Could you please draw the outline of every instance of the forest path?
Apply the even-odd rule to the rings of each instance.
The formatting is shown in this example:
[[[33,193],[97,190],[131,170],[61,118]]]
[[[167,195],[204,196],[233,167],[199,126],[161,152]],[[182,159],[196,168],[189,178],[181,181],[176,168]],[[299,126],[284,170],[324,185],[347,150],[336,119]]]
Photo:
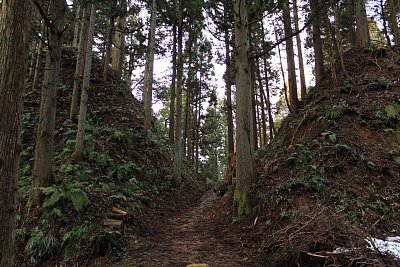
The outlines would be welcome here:
[[[193,263],[200,263],[207,264],[211,267],[220,267],[227,266],[244,267],[259,266],[244,255],[241,254],[218,238],[214,234],[215,228],[213,224],[217,223],[210,211],[217,202],[218,198],[212,191],[208,191],[202,198],[199,204],[190,208],[183,210],[178,214],[166,219],[155,228],[144,240],[134,241],[127,250],[127,257],[115,266],[136,266],[151,267],[156,266],[177,267],[186,266]]]

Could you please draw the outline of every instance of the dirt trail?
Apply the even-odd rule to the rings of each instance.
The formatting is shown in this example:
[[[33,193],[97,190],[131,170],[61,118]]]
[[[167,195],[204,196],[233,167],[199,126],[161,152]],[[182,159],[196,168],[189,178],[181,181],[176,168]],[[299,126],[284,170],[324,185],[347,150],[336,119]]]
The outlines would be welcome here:
[[[210,210],[216,202],[217,198],[211,190],[204,195],[199,205],[182,211],[182,212],[168,219],[157,227],[145,240],[140,240],[136,244],[132,244],[130,249],[127,251],[128,257],[116,266],[136,266],[151,267],[155,266],[178,267],[194,263],[202,263],[207,264],[211,267],[230,266],[241,267],[258,266],[245,256],[239,253],[219,239],[213,234],[215,221],[210,214]]]

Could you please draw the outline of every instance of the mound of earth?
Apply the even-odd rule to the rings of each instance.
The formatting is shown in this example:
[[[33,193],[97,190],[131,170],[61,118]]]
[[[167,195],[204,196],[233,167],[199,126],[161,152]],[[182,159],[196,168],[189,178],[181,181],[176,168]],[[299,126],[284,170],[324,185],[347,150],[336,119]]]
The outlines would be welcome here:
[[[69,120],[69,110],[75,70],[76,54],[75,49],[65,49],[62,56],[60,82],[58,93],[54,152],[55,156],[54,169],[56,184],[46,189],[47,195],[43,206],[24,209],[28,199],[28,191],[31,184],[35,141],[40,101],[40,89],[28,89],[25,98],[24,125],[22,139],[21,174],[19,188],[19,215],[17,235],[17,266],[58,266],[61,262],[66,266],[78,265],[83,266],[90,265],[96,258],[103,257],[104,266],[108,266],[108,261],[121,258],[128,243],[138,233],[151,227],[159,216],[168,216],[178,208],[193,203],[202,196],[206,189],[205,181],[185,167],[183,183],[179,189],[172,184],[172,158],[170,146],[165,138],[156,129],[150,134],[143,132],[143,121],[142,104],[132,96],[127,82],[114,78],[112,72],[108,81],[102,81],[102,63],[95,57],[93,61],[88,107],[88,120],[86,126],[85,149],[85,161],[76,164],[71,157],[74,148],[77,122]],[[113,207],[127,212],[128,216],[124,221],[124,229],[113,229],[103,225]]]
[[[264,149],[258,150],[258,176],[251,194],[253,210],[252,216],[239,223],[230,226],[229,216],[220,216],[220,226],[215,229],[222,236],[237,236],[230,242],[243,246],[244,251],[257,257],[268,266],[369,266],[400,265],[399,259],[394,259],[390,254],[380,251],[374,244],[367,248],[371,237],[382,238],[400,235],[400,84],[400,49],[374,48],[370,49],[348,51],[345,55],[345,71],[337,67],[338,87],[328,76],[322,85],[311,90],[304,104],[304,109],[292,114],[284,121],[277,137]],[[220,204],[219,210],[214,214],[228,213],[231,208],[229,195]]]

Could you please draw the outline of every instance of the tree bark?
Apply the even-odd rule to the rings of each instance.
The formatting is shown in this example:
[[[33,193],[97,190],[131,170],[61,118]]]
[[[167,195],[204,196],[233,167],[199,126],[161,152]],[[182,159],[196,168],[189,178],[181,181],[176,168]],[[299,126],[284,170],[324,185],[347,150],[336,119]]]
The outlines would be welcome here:
[[[188,161],[190,162],[190,156],[192,152],[191,148],[192,136],[191,132],[193,131],[192,124],[192,117],[193,115],[192,104],[194,101],[194,91],[193,84],[195,72],[193,64],[193,52],[192,48],[197,42],[197,37],[195,32],[189,33],[189,38],[188,43],[189,41],[188,54],[188,72],[187,76],[186,97],[185,120],[185,126],[183,142],[184,146],[183,148],[184,154],[186,153]],[[199,64],[202,65],[202,63]]]
[[[259,87],[260,92],[261,118],[262,127],[259,127],[263,129],[262,130],[261,134],[260,139],[261,146],[266,146],[268,142],[267,141],[267,132],[266,128],[267,128],[266,124],[265,103],[263,95],[264,95],[263,91],[264,91],[262,79],[261,74],[260,64],[257,58],[257,76]]]
[[[73,37],[73,41],[72,46],[74,47],[78,47],[80,34],[80,27],[82,23],[81,22],[83,14],[83,10],[81,0],[75,0],[73,4],[77,5],[75,17],[74,33]]]
[[[85,126],[87,118],[88,92],[90,85],[90,80],[92,60],[92,49],[94,36],[95,20],[95,4],[91,4],[87,7],[90,9],[90,22],[86,46],[85,67],[84,72],[84,76],[82,84],[82,88],[80,106],[78,121],[78,126],[77,130],[75,148],[73,158],[76,162],[82,161],[84,157],[84,144]]]
[[[42,73],[43,65],[42,63],[43,59],[43,40],[39,40],[39,44],[38,44],[36,60],[33,78],[32,85],[32,91],[33,91],[38,87],[40,76],[39,78],[41,71]],[[41,37],[43,38],[44,34],[43,33]],[[43,30],[42,32],[44,32]]]
[[[356,47],[358,48],[362,48],[367,46],[370,45],[370,41],[368,28],[368,24],[366,11],[365,4],[365,0],[355,0],[354,2],[355,6],[356,22]]]
[[[88,34],[88,30],[90,22],[90,10],[87,6],[84,8],[82,7],[84,15],[84,18],[81,23],[81,28],[79,41],[77,61],[76,62],[76,66],[74,78],[73,90],[71,100],[70,112],[69,116],[70,120],[76,120],[78,113],[79,94],[80,90],[83,80],[85,65],[86,51]]]
[[[176,87],[177,59],[177,34],[176,32],[177,28],[176,23],[174,23],[172,31],[173,31],[173,41],[172,62],[172,73],[170,91],[170,97],[169,118],[169,141],[171,145],[174,145],[175,127],[175,92]]]
[[[337,79],[336,67],[336,63],[333,46],[334,46],[334,42],[331,34],[331,25],[329,20],[328,17],[325,20],[325,29],[327,44],[327,49],[329,61],[330,70],[332,79],[333,87],[336,87],[338,82]]]
[[[34,179],[30,194],[30,200],[29,205],[38,205],[42,200],[44,196],[39,187],[46,187],[54,184],[53,169],[53,154],[54,136],[56,112],[57,94],[57,90],[59,82],[59,78],[61,55],[63,40],[63,35],[65,24],[65,17],[67,10],[67,4],[65,0],[52,0],[50,3],[50,14],[55,18],[52,22],[50,29],[48,29],[49,33],[48,51],[46,55],[46,63],[41,98],[38,127],[36,140],[35,155],[33,173]]]
[[[230,30],[228,27],[229,15],[228,8],[228,2],[224,0],[224,17],[225,29],[224,33],[225,49],[225,61],[226,69],[224,79],[225,77],[225,83],[227,102],[227,117],[228,137],[227,135],[228,141],[228,157],[234,153],[234,131],[233,116],[232,93],[232,69],[231,65],[230,44]]]
[[[303,102],[306,96],[306,87],[305,74],[303,56],[302,48],[302,44],[300,36],[301,35],[297,33],[296,38],[299,65],[300,79],[300,85],[301,91],[300,89],[301,95],[301,99]],[[297,0],[293,0],[294,18],[295,32],[299,32],[299,24]]]
[[[398,24],[397,13],[398,7],[397,9],[396,5],[398,1],[392,0],[388,0],[387,2],[389,10],[389,21],[390,27],[394,36],[394,41],[395,45],[400,45],[400,32]]]
[[[148,49],[147,60],[145,69],[144,84],[144,126],[144,130],[148,131],[151,129],[152,111],[152,105],[153,83],[154,57],[155,51],[155,43],[156,23],[157,11],[156,0],[152,1],[151,11],[150,24]]]
[[[382,21],[383,29],[383,34],[384,34],[387,46],[391,47],[391,42],[390,37],[388,32],[388,28],[387,23],[388,21],[386,12],[384,2],[384,0],[380,0],[380,8]]]
[[[286,41],[286,50],[287,58],[288,74],[289,96],[289,102],[291,107],[293,111],[297,110],[299,105],[299,101],[297,93],[296,69],[295,64],[293,46],[293,39],[289,37]],[[292,36],[291,18],[290,13],[289,0],[283,0],[282,5],[283,16],[284,22],[284,26],[285,36]]]
[[[117,28],[114,37],[114,41],[115,47],[113,47],[112,51],[112,69],[115,71],[117,79],[121,79],[122,75],[123,66],[125,58],[125,33],[124,33],[126,25],[126,8],[127,10],[126,0],[121,0],[121,12],[122,14],[118,17],[117,22]]]
[[[312,35],[314,52],[314,56],[315,66],[314,68],[316,85],[318,85],[322,79],[324,74],[324,61],[322,43],[320,24],[321,17],[315,15],[320,13],[320,0],[311,0],[311,15],[316,17],[315,18],[312,23]]]
[[[282,59],[280,45],[277,45],[278,54],[279,60],[280,69],[282,77],[283,82],[284,96],[286,104],[288,108],[289,112],[294,112],[294,110],[292,108],[290,103],[289,103],[287,86],[285,76],[285,72],[284,72]],[[278,41],[278,37],[274,24],[273,25],[274,28],[276,41]]]
[[[109,19],[109,23],[107,36],[105,46],[105,52],[103,70],[102,77],[103,75],[103,81],[107,81],[109,73],[109,68],[111,56],[112,46],[113,36],[115,33],[114,25],[115,19],[114,15],[112,14]]]
[[[1,8],[0,27],[0,124],[0,240],[0,266],[5,267],[9,267],[14,266],[15,246],[16,213],[17,209],[16,197],[19,161],[21,146],[20,136],[21,132],[20,126],[22,118],[23,104],[23,94],[25,87],[25,80],[26,68],[28,61],[28,56],[31,10],[32,2],[29,0],[3,0]]]
[[[173,181],[176,186],[181,184],[182,168],[182,93],[183,71],[183,0],[179,0],[178,23],[178,33],[177,42],[178,46],[177,59],[177,77],[176,100],[176,118],[174,150],[174,162],[173,177]]]
[[[264,55],[263,58],[264,71],[265,89],[267,94],[265,96],[264,90],[261,91],[265,99],[266,107],[267,105],[268,117],[270,135],[270,139],[272,139],[275,137],[276,133],[272,112],[270,97],[269,83],[268,74],[267,59],[267,55]],[[263,23],[261,23],[261,27],[263,39],[262,42],[264,47],[266,46],[266,42],[265,38],[264,29]],[[279,57],[280,55],[280,50],[278,45]]]
[[[253,146],[253,137],[251,87],[251,81],[250,66],[248,56],[249,44],[247,27],[248,23],[246,1],[238,0],[234,0],[234,7],[235,33],[235,65],[236,73],[235,77],[236,81],[237,110],[236,151],[237,162],[236,163],[236,184],[234,194],[234,198],[235,210],[238,216],[242,216],[250,213],[251,209],[249,201],[249,194],[251,186],[256,177]]]
[[[343,54],[344,54],[342,41],[342,37],[340,29],[340,22],[339,7],[339,3],[336,3],[334,7],[335,28],[336,41],[336,45],[340,63],[342,70],[346,77],[348,76],[344,61]]]

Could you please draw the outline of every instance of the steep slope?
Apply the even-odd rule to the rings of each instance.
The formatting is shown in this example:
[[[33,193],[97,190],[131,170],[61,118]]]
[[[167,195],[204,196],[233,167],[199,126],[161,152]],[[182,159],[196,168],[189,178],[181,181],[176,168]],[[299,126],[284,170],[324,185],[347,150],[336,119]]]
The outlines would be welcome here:
[[[205,189],[205,181],[186,168],[184,172],[184,183],[179,189],[172,186],[172,157],[169,146],[155,126],[154,133],[148,134],[143,131],[142,104],[132,96],[126,82],[112,78],[104,83],[101,78],[101,62],[95,57],[93,63],[88,108],[89,119],[86,126],[85,147],[85,160],[81,163],[74,163],[71,158],[75,142],[76,124],[68,119],[76,56],[75,49],[65,49],[63,53],[61,81],[58,94],[56,131],[55,140],[55,170],[56,185],[43,190],[47,196],[43,206],[25,210],[29,187],[32,181],[33,156],[40,99],[40,90],[28,90],[25,101],[24,128],[22,139],[23,148],[21,161],[20,196],[20,218],[18,222],[18,266],[55,266],[61,264],[68,266],[75,264],[82,266],[88,265],[95,260],[107,267],[108,262],[122,257],[128,239],[133,239],[136,234],[149,228],[156,216],[167,216],[178,207],[193,203],[201,196]],[[123,217],[123,226],[119,226],[122,220],[118,220],[114,227],[103,226],[105,219],[119,216],[111,213],[113,207],[127,212],[128,216]]]
[[[331,80],[328,76],[322,86],[311,90],[302,110],[289,116],[284,122],[276,139],[266,148],[258,151],[258,177],[252,193],[253,215],[240,223],[229,227],[229,217],[219,217],[224,229],[217,227],[217,231],[223,235],[236,236],[233,242],[244,244],[244,250],[262,259],[266,266],[367,266],[400,265],[390,256],[383,253],[373,253],[367,246],[366,238],[373,237],[400,236],[400,124],[400,49],[381,48],[352,50],[345,54],[346,75],[338,66],[338,86],[334,87]],[[224,201],[220,203],[220,209],[230,209],[228,196]]]

